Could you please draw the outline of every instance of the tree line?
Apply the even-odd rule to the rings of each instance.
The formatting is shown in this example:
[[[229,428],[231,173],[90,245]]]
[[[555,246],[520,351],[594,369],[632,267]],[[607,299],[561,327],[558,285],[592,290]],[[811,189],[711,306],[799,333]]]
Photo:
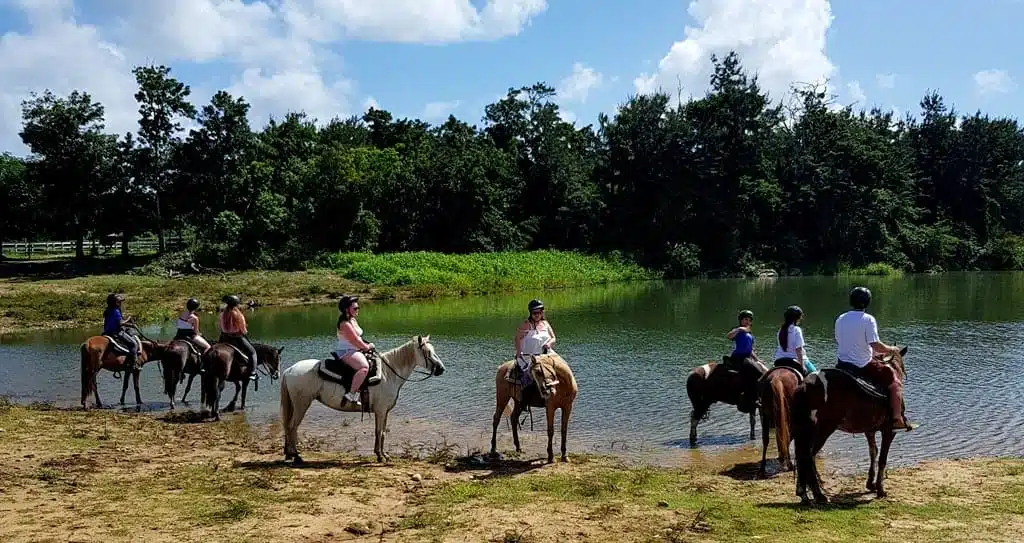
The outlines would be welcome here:
[[[577,127],[561,118],[553,88],[543,83],[511,90],[486,109],[481,128],[451,116],[439,126],[373,109],[362,115],[319,124],[302,113],[290,113],[256,132],[250,126],[246,99],[221,91],[198,110],[190,101],[190,87],[175,79],[165,65],[136,67],[140,124],[135,134],[116,135],[105,132],[103,106],[82,91],[59,97],[47,91],[23,102],[22,140],[30,150],[28,158],[0,157],[0,239],[76,238],[80,257],[86,241],[115,232],[129,237],[152,231],[163,243],[166,231],[186,234],[199,261],[231,268],[294,268],[328,251],[429,251],[460,253],[541,249],[613,252],[676,277],[743,272],[764,266],[818,273],[882,262],[907,271],[1024,268],[1024,134],[1015,119],[959,114],[934,92],[923,97],[919,115],[896,118],[891,112],[834,107],[821,87],[794,88],[794,99],[784,104],[770,99],[733,53],[716,59],[707,94],[679,103],[666,94],[632,96],[611,116],[600,114],[596,126]]]

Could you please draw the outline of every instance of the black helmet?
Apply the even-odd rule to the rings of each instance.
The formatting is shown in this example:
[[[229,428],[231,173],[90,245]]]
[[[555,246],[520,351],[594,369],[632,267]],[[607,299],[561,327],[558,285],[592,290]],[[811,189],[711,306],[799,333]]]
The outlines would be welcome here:
[[[360,299],[356,296],[344,295],[339,299],[338,306],[338,310],[343,313],[352,305]]]
[[[754,316],[752,311],[750,310],[743,310],[739,312],[738,316],[738,320],[741,321],[745,318],[749,318],[753,320]]]
[[[535,311],[544,310],[544,305],[542,301],[538,299],[534,299],[529,302],[528,308],[531,313]]]
[[[124,300],[124,295],[120,293],[110,293],[107,298],[106,302],[109,307],[113,307],[118,303]]]
[[[793,305],[785,310],[784,316],[784,320],[788,323],[794,323],[802,317],[802,310],[799,306]]]
[[[849,293],[849,302],[851,307],[856,310],[865,310],[869,305],[872,297],[870,290],[865,287],[856,287]]]
[[[240,300],[238,296],[234,295],[226,295],[222,298],[222,302],[229,307],[237,306],[240,304]]]
[[[200,306],[200,302],[196,298],[192,297],[187,300],[186,304],[186,308],[191,311],[197,310]]]

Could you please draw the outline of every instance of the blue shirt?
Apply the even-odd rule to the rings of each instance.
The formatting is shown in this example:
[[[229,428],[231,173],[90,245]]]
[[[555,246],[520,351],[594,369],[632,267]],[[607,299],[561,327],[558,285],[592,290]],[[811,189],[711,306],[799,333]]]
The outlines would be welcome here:
[[[734,338],[735,346],[732,355],[734,357],[746,357],[751,355],[754,343],[754,337],[749,332],[741,331]]]
[[[118,334],[121,330],[122,313],[119,308],[114,308],[107,312],[104,318],[104,325],[103,334],[105,335]]]

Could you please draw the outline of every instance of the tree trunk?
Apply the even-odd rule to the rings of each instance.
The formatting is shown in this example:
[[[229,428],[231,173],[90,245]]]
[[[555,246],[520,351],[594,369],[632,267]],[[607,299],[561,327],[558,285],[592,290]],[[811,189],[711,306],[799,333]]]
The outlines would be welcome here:
[[[161,208],[160,191],[156,189],[155,193],[156,213],[157,232],[158,240],[158,254],[164,254],[166,249],[164,232],[162,220]]]
[[[85,259],[84,244],[84,233],[80,227],[76,233],[76,258],[81,259]]]
[[[122,240],[121,251],[122,257],[126,259],[130,257],[130,252],[129,243],[130,237],[127,232],[122,232]]]

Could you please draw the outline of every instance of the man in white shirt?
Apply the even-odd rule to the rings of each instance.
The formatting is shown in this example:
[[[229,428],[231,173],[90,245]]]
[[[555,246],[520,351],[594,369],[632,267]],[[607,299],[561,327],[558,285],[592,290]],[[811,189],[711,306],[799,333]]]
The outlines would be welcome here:
[[[838,368],[846,370],[870,380],[888,392],[893,428],[910,431],[913,427],[905,421],[903,414],[902,385],[894,370],[873,357],[876,354],[883,355],[898,352],[898,348],[882,343],[878,334],[877,323],[874,317],[865,312],[871,300],[871,293],[866,287],[856,287],[850,292],[849,299],[852,310],[842,314],[835,320],[835,336],[837,344]]]

